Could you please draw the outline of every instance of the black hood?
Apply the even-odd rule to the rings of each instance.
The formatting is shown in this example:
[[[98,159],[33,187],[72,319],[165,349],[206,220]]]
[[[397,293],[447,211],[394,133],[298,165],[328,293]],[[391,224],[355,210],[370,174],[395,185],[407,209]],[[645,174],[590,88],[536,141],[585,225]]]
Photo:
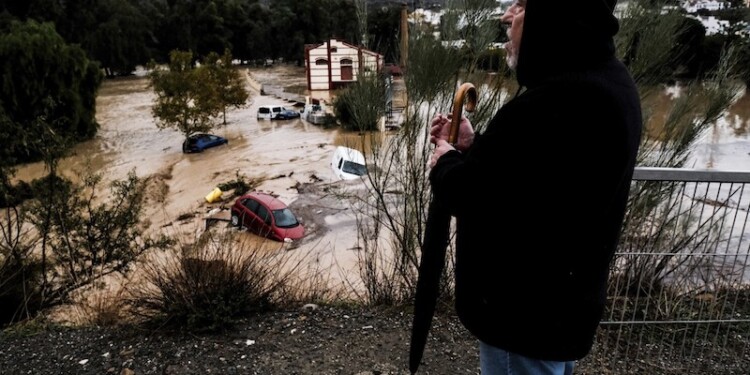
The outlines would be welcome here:
[[[617,0],[527,0],[524,25],[518,59],[517,78],[521,86],[532,87],[560,75],[585,70],[613,57],[615,52],[613,37],[619,29],[619,23],[612,13]]]

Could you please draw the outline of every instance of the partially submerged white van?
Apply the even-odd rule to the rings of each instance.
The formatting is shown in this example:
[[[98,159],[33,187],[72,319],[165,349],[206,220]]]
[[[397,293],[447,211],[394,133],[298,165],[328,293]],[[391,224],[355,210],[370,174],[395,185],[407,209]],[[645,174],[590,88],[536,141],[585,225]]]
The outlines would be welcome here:
[[[257,113],[257,119],[267,119],[269,120],[275,118],[276,114],[280,113],[283,107],[279,106],[264,105],[259,107]]]
[[[345,180],[350,180],[359,178],[367,173],[367,169],[365,165],[365,159],[363,155],[360,151],[350,148],[342,146],[338,146],[334,151],[331,161],[331,166],[334,174],[338,179]]]
[[[265,119],[270,120],[274,119],[283,120],[296,118],[300,118],[300,112],[285,108],[284,106],[276,105],[263,105],[258,108],[257,115],[257,119]]]

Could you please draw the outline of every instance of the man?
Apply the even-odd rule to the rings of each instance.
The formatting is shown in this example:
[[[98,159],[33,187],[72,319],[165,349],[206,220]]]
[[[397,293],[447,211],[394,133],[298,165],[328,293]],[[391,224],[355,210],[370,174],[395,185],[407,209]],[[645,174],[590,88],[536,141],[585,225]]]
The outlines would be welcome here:
[[[589,354],[604,307],[609,267],[618,241],[641,134],[641,110],[637,89],[625,66],[616,58],[613,40],[619,25],[612,13],[616,0],[547,1],[519,0],[506,11],[501,20],[508,24],[507,62],[515,71],[520,88],[519,93],[499,110],[482,134],[473,134],[469,121],[463,118],[456,149],[446,142],[450,120],[441,115],[432,120],[431,141],[436,144],[429,174],[435,200],[456,217],[456,310],[464,326],[480,340],[480,366],[483,374],[550,375],[572,374],[575,361]]]

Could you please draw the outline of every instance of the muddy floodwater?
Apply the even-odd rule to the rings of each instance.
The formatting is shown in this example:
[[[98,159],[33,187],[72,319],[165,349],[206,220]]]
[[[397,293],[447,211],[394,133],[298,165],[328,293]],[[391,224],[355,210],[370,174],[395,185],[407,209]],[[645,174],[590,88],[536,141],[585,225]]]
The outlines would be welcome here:
[[[152,228],[191,242],[206,229],[205,218],[219,210],[226,210],[234,201],[228,199],[208,204],[205,198],[218,184],[233,181],[238,173],[250,179],[263,179],[257,190],[272,193],[294,208],[300,194],[299,186],[312,183],[321,184],[336,183],[329,164],[335,146],[358,144],[350,138],[357,136],[317,126],[300,119],[273,121],[256,119],[257,107],[276,103],[290,108],[294,104],[274,95],[262,95],[253,90],[246,106],[239,109],[228,109],[227,124],[218,126],[211,132],[229,139],[227,144],[194,154],[183,154],[181,150],[183,135],[175,130],[159,130],[151,113],[154,95],[143,75],[104,81],[97,98],[97,119],[101,127],[95,138],[75,146],[71,155],[60,162],[58,170],[74,180],[87,168],[102,175],[105,181],[124,179],[131,170],[141,177],[150,177],[159,188],[151,189],[146,215]],[[314,240],[304,241],[292,250],[313,256],[320,269],[329,269],[334,277],[356,272],[357,248],[355,217],[343,206],[332,207],[327,203],[308,202],[304,205],[309,227],[316,232]],[[699,141],[689,162],[689,168],[750,171],[750,97],[744,92],[735,104]],[[258,81],[279,85],[305,86],[305,77],[303,67],[275,67],[251,72]],[[16,178],[28,181],[45,175],[44,164],[34,163],[19,167]],[[263,240],[248,233],[246,237],[260,246],[277,249],[286,245]]]
[[[150,216],[154,225],[167,225],[180,215],[212,208],[203,199],[217,184],[233,180],[238,172],[250,178],[268,177],[258,189],[276,194],[287,203],[293,202],[298,194],[296,184],[314,181],[333,181],[333,175],[328,164],[330,156],[336,145],[357,146],[356,135],[323,128],[300,119],[278,121],[256,120],[256,110],[260,105],[275,104],[292,107],[293,103],[274,95],[261,95],[249,85],[251,96],[246,106],[239,109],[228,109],[227,124],[218,126],[211,132],[229,139],[229,145],[214,148],[198,154],[181,153],[182,134],[175,130],[159,130],[151,113],[154,97],[144,74],[131,77],[104,81],[97,98],[97,120],[101,127],[95,138],[75,146],[71,155],[60,162],[59,170],[71,178],[77,178],[86,167],[103,175],[105,180],[124,179],[131,170],[141,177],[154,176],[162,179],[168,191],[164,200]],[[688,163],[689,168],[724,170],[750,170],[750,96],[744,91],[730,109],[698,142]],[[304,68],[291,66],[250,69],[248,76],[276,91],[286,87],[303,95],[307,94]],[[42,162],[19,167],[16,177],[27,181],[44,176],[45,172]],[[654,106],[657,112],[665,110],[674,91],[666,90]],[[312,96],[330,101],[327,91]]]
[[[154,95],[144,74],[132,77],[104,81],[97,98],[97,120],[101,127],[95,138],[75,146],[71,155],[60,162],[59,171],[74,179],[86,168],[101,174],[107,180],[124,179],[131,170],[141,177],[154,176],[162,179],[168,191],[164,200],[150,216],[154,225],[166,225],[182,214],[215,208],[205,204],[204,198],[217,184],[233,180],[238,172],[250,178],[268,177],[258,189],[276,194],[287,203],[293,202],[298,194],[296,184],[314,181],[333,181],[333,175],[328,165],[330,156],[336,145],[357,145],[356,135],[323,128],[300,119],[278,121],[256,120],[256,110],[260,105],[277,104],[292,107],[293,103],[273,95],[261,95],[250,87],[251,95],[246,106],[239,109],[228,109],[227,124],[217,126],[212,133],[228,138],[229,144],[194,154],[181,153],[182,134],[175,130],[159,130],[151,113]],[[689,168],[724,170],[750,170],[750,96],[744,91],[737,101],[698,142],[688,164]],[[306,94],[304,68],[291,66],[251,69],[250,76],[274,89],[291,87],[302,95]],[[44,176],[45,172],[42,162],[19,167],[16,177],[27,181]],[[662,112],[674,93],[666,90],[654,107]],[[329,100],[328,93],[316,93],[324,100]]]
[[[257,108],[262,105],[279,104],[292,108],[293,103],[271,95],[261,95],[253,90],[245,108],[227,110],[227,125],[219,125],[210,132],[228,138],[228,144],[193,154],[183,154],[181,146],[185,136],[175,130],[159,130],[151,113],[154,95],[145,76],[104,81],[97,98],[97,119],[101,127],[95,138],[75,146],[71,155],[60,162],[58,171],[75,180],[87,168],[102,175],[105,181],[124,179],[131,170],[141,177],[150,177],[153,182],[145,215],[154,230],[160,230],[185,242],[194,241],[206,228],[205,218],[219,210],[226,212],[235,199],[226,199],[213,203],[206,202],[205,197],[219,184],[233,181],[239,173],[248,179],[259,179],[264,181],[255,189],[273,194],[293,208],[299,194],[298,186],[311,183],[336,184],[329,162],[336,145],[348,142],[349,135],[333,129],[324,129],[300,119],[271,121],[256,119]],[[356,261],[356,222],[345,207],[314,207],[315,201],[306,205],[309,215],[320,214],[319,223],[307,222],[316,237],[292,250],[314,256],[320,268],[343,268],[333,273],[338,275],[349,272]],[[260,80],[278,79],[288,83],[304,82],[304,72],[296,68],[281,67],[259,71],[254,76]],[[15,178],[28,181],[46,175],[42,162],[20,166]],[[288,245],[262,239],[250,233],[244,233],[254,246],[262,246],[274,250]],[[227,222],[219,222],[218,226],[229,227]],[[320,223],[328,223],[324,231]]]

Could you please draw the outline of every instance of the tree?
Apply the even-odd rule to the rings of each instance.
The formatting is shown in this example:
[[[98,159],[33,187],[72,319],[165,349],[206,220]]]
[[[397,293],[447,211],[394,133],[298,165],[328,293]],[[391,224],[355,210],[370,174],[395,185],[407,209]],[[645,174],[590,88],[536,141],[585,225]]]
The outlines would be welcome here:
[[[478,61],[489,45],[499,37],[500,28],[494,15],[496,2],[492,0],[473,0],[469,1],[459,0],[454,0],[449,3],[454,8],[446,13],[444,19],[446,23],[441,33],[442,38],[449,40],[463,40],[462,52],[467,61],[466,68],[473,69],[477,66]],[[457,13],[451,17],[450,13]]]
[[[246,104],[249,94],[245,86],[245,80],[239,71],[232,66],[232,54],[227,48],[222,56],[212,52],[204,59],[205,65],[208,70],[209,76],[212,80],[212,84],[216,86],[216,91],[219,103],[222,108],[223,124],[226,125],[226,111],[228,107],[240,108]]]
[[[96,134],[98,127],[95,118],[95,98],[102,79],[102,75],[97,64],[89,60],[81,47],[67,44],[56,32],[53,25],[49,23],[40,24],[35,21],[18,22],[13,20],[0,35],[0,69],[2,73],[0,88],[0,105],[7,121],[15,125],[20,132],[13,137],[15,143],[3,146],[12,148],[17,162],[36,160],[42,155],[38,147],[46,146],[38,142],[39,126],[49,126],[51,131],[62,137],[77,141],[88,139]]]
[[[185,137],[198,132],[206,132],[213,128],[214,124],[212,120],[221,111],[222,107],[219,101],[216,86],[213,82],[207,69],[196,68],[193,63],[193,53],[175,50],[170,53],[170,63],[166,70],[151,63],[150,85],[154,90],[157,97],[152,110],[153,115],[158,119],[157,125],[160,129],[173,128],[183,133]]]
[[[219,11],[223,18],[226,28],[232,31],[231,36],[228,40],[228,46],[230,46],[234,56],[243,60],[247,60],[250,53],[248,50],[249,32],[253,21],[250,20],[250,11],[251,2],[243,0],[229,0],[220,5]]]
[[[271,20],[273,19],[268,8],[260,4],[256,3],[249,6],[247,13],[248,17],[243,29],[245,38],[243,46],[235,46],[234,51],[241,59],[258,59],[272,56],[272,48],[274,44],[271,37],[272,33],[270,26]]]
[[[401,5],[388,5],[373,10],[369,13],[368,24],[368,48],[383,55],[386,62],[394,62],[398,61],[399,51],[399,38],[401,9]]]
[[[750,41],[744,41],[738,45],[738,60],[739,60],[737,65],[739,78],[743,81],[746,86],[750,87]]]
[[[378,121],[385,114],[386,92],[383,78],[371,75],[359,76],[357,81],[352,84],[339,94],[334,101],[334,110],[344,129],[352,131],[359,131],[361,132],[378,130]]]
[[[101,176],[83,172],[82,183],[74,183],[57,175],[57,164],[68,148],[67,140],[59,136],[47,124],[37,124],[40,148],[48,175],[29,184],[22,183],[12,186],[9,179],[14,170],[1,166],[0,196],[2,205],[0,224],[0,325],[34,316],[38,311],[66,303],[81,289],[94,286],[96,282],[111,274],[124,273],[140,255],[152,249],[165,249],[173,242],[165,236],[151,237],[144,234],[147,224],[142,215],[146,194],[146,181],[138,179],[132,171],[126,180],[113,182],[109,199],[99,197]],[[0,153],[1,162],[5,162],[8,154]],[[8,124],[0,115],[0,125]]]
[[[270,3],[271,21],[268,27],[271,31],[270,38],[274,41],[271,50],[273,58],[279,57],[300,62],[304,59],[304,45],[311,43],[320,43],[331,38],[338,38],[354,44],[359,43],[360,34],[356,17],[357,11],[356,4],[351,0],[279,0]]]
[[[681,31],[677,38],[670,54],[675,56],[674,67],[676,75],[688,78],[693,78],[698,77],[705,68],[701,57],[706,38],[706,29],[699,20],[688,17],[683,17],[682,22]]]
[[[39,285],[38,308],[43,309],[69,302],[74,292],[90,286],[107,275],[126,272],[139,256],[152,249],[165,249],[171,245],[172,240],[163,235],[152,238],[144,234],[147,225],[142,216],[145,200],[146,182],[130,172],[126,180],[112,182],[108,200],[99,198],[101,176],[83,172],[83,183],[79,185],[51,173],[42,180],[36,181],[33,185],[37,198],[24,207],[29,223],[33,224],[40,238],[41,256],[38,260],[41,266],[41,281],[37,280],[34,284]]]
[[[236,16],[225,13],[233,11],[238,8],[225,6],[232,0],[175,0],[165,2],[163,14],[158,33],[162,51],[185,50],[194,51],[197,55],[204,56],[211,52],[220,52],[227,48],[231,48],[230,41],[233,35],[234,27],[240,25],[230,25],[226,24],[227,19],[237,20]]]
[[[86,34],[81,42],[92,58],[98,60],[108,76],[131,74],[137,65],[147,61],[148,52],[147,45],[149,30],[148,20],[139,9],[131,4],[126,0],[104,0],[99,2],[94,14],[98,21],[95,29]]]
[[[58,0],[7,0],[0,3],[0,13],[6,12],[14,17],[18,20],[24,21],[30,19],[40,22],[55,22],[62,14],[63,10],[63,6]]]
[[[192,32],[195,45],[194,49],[198,55],[204,56],[211,52],[219,52],[230,47],[229,43],[232,33],[231,29],[226,26],[224,15],[220,13],[216,3],[225,3],[225,1],[197,1],[189,3],[194,7],[194,12],[191,13],[192,18],[191,23],[193,27]]]

